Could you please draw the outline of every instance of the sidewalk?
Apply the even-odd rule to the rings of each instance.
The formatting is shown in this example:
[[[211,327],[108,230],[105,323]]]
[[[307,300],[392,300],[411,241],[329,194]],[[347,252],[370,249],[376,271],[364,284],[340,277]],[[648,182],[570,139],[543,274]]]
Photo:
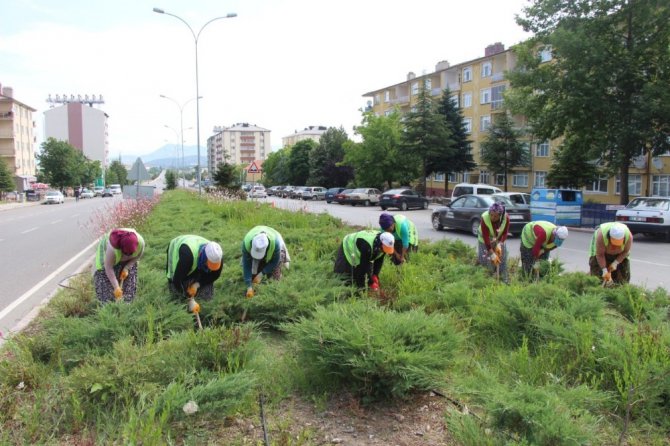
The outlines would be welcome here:
[[[40,205],[44,203],[43,201],[33,201],[27,202],[29,201],[19,202],[6,202],[2,201],[4,202],[0,202],[0,211],[2,211],[14,209],[18,208],[31,206]]]

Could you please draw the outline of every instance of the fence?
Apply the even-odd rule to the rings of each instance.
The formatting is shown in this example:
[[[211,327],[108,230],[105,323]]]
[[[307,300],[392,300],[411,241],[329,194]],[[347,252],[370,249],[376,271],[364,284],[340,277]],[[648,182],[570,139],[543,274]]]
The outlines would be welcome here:
[[[594,228],[602,223],[615,221],[616,210],[625,206],[610,205],[594,203],[583,203],[581,213],[581,226],[584,227]]]

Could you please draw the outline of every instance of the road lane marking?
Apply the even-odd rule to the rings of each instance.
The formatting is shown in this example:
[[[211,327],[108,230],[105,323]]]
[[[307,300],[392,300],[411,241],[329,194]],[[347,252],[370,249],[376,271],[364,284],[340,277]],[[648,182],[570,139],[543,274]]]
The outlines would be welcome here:
[[[29,297],[59,274],[100,241],[95,241],[93,242],[79,253],[33,287],[13,302],[0,312],[0,321],[4,318],[19,305],[29,298]]]
[[[51,223],[51,224],[55,224],[63,221],[62,219],[58,219],[52,222]]]
[[[38,229],[38,227],[34,227],[34,228],[29,229],[25,231],[21,232],[21,234],[24,234],[29,233]]]

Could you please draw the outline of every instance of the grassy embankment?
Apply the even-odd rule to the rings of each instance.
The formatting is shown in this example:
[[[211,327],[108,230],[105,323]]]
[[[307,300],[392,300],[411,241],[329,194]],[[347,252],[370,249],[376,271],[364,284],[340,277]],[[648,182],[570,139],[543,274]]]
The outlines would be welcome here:
[[[462,444],[641,444],[666,444],[670,427],[670,367],[667,292],[628,287],[605,289],[585,274],[549,274],[542,283],[501,285],[474,264],[474,250],[460,242],[427,244],[401,269],[386,263],[381,275],[383,299],[373,299],[345,287],[331,272],[334,253],[342,236],[354,230],[327,216],[283,211],[255,203],[205,201],[179,191],[166,195],[147,218],[120,211],[126,220],[109,223],[137,226],[149,244],[141,264],[138,296],[132,304],[97,305],[88,275],[57,296],[25,333],[8,342],[0,354],[0,444],[198,444],[219,437],[229,417],[256,414],[258,394],[263,394],[270,407],[294,394],[315,400],[343,389],[370,403],[382,398],[403,398],[417,391],[436,389],[469,407],[469,414],[455,408],[444,415],[452,436]],[[224,270],[212,302],[201,302],[205,330],[198,333],[183,303],[169,300],[164,277],[165,249],[170,239],[187,232],[220,241],[224,251]],[[294,260],[282,281],[261,284],[254,299],[244,299],[239,250],[243,235],[256,224],[267,224],[282,232]],[[183,407],[190,401],[197,402],[198,412],[187,415]],[[311,444],[308,433],[298,442],[286,444]]]

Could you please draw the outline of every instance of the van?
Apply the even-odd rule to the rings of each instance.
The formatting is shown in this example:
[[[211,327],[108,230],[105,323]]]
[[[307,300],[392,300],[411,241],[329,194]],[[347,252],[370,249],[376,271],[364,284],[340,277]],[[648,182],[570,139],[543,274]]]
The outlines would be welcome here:
[[[453,188],[451,199],[452,201],[462,195],[468,194],[479,195],[491,195],[497,193],[501,193],[502,190],[494,186],[489,185],[480,183],[475,184],[471,183],[459,183]]]
[[[109,187],[110,191],[111,190],[113,194],[122,194],[122,189],[120,184],[113,184],[109,185]]]

